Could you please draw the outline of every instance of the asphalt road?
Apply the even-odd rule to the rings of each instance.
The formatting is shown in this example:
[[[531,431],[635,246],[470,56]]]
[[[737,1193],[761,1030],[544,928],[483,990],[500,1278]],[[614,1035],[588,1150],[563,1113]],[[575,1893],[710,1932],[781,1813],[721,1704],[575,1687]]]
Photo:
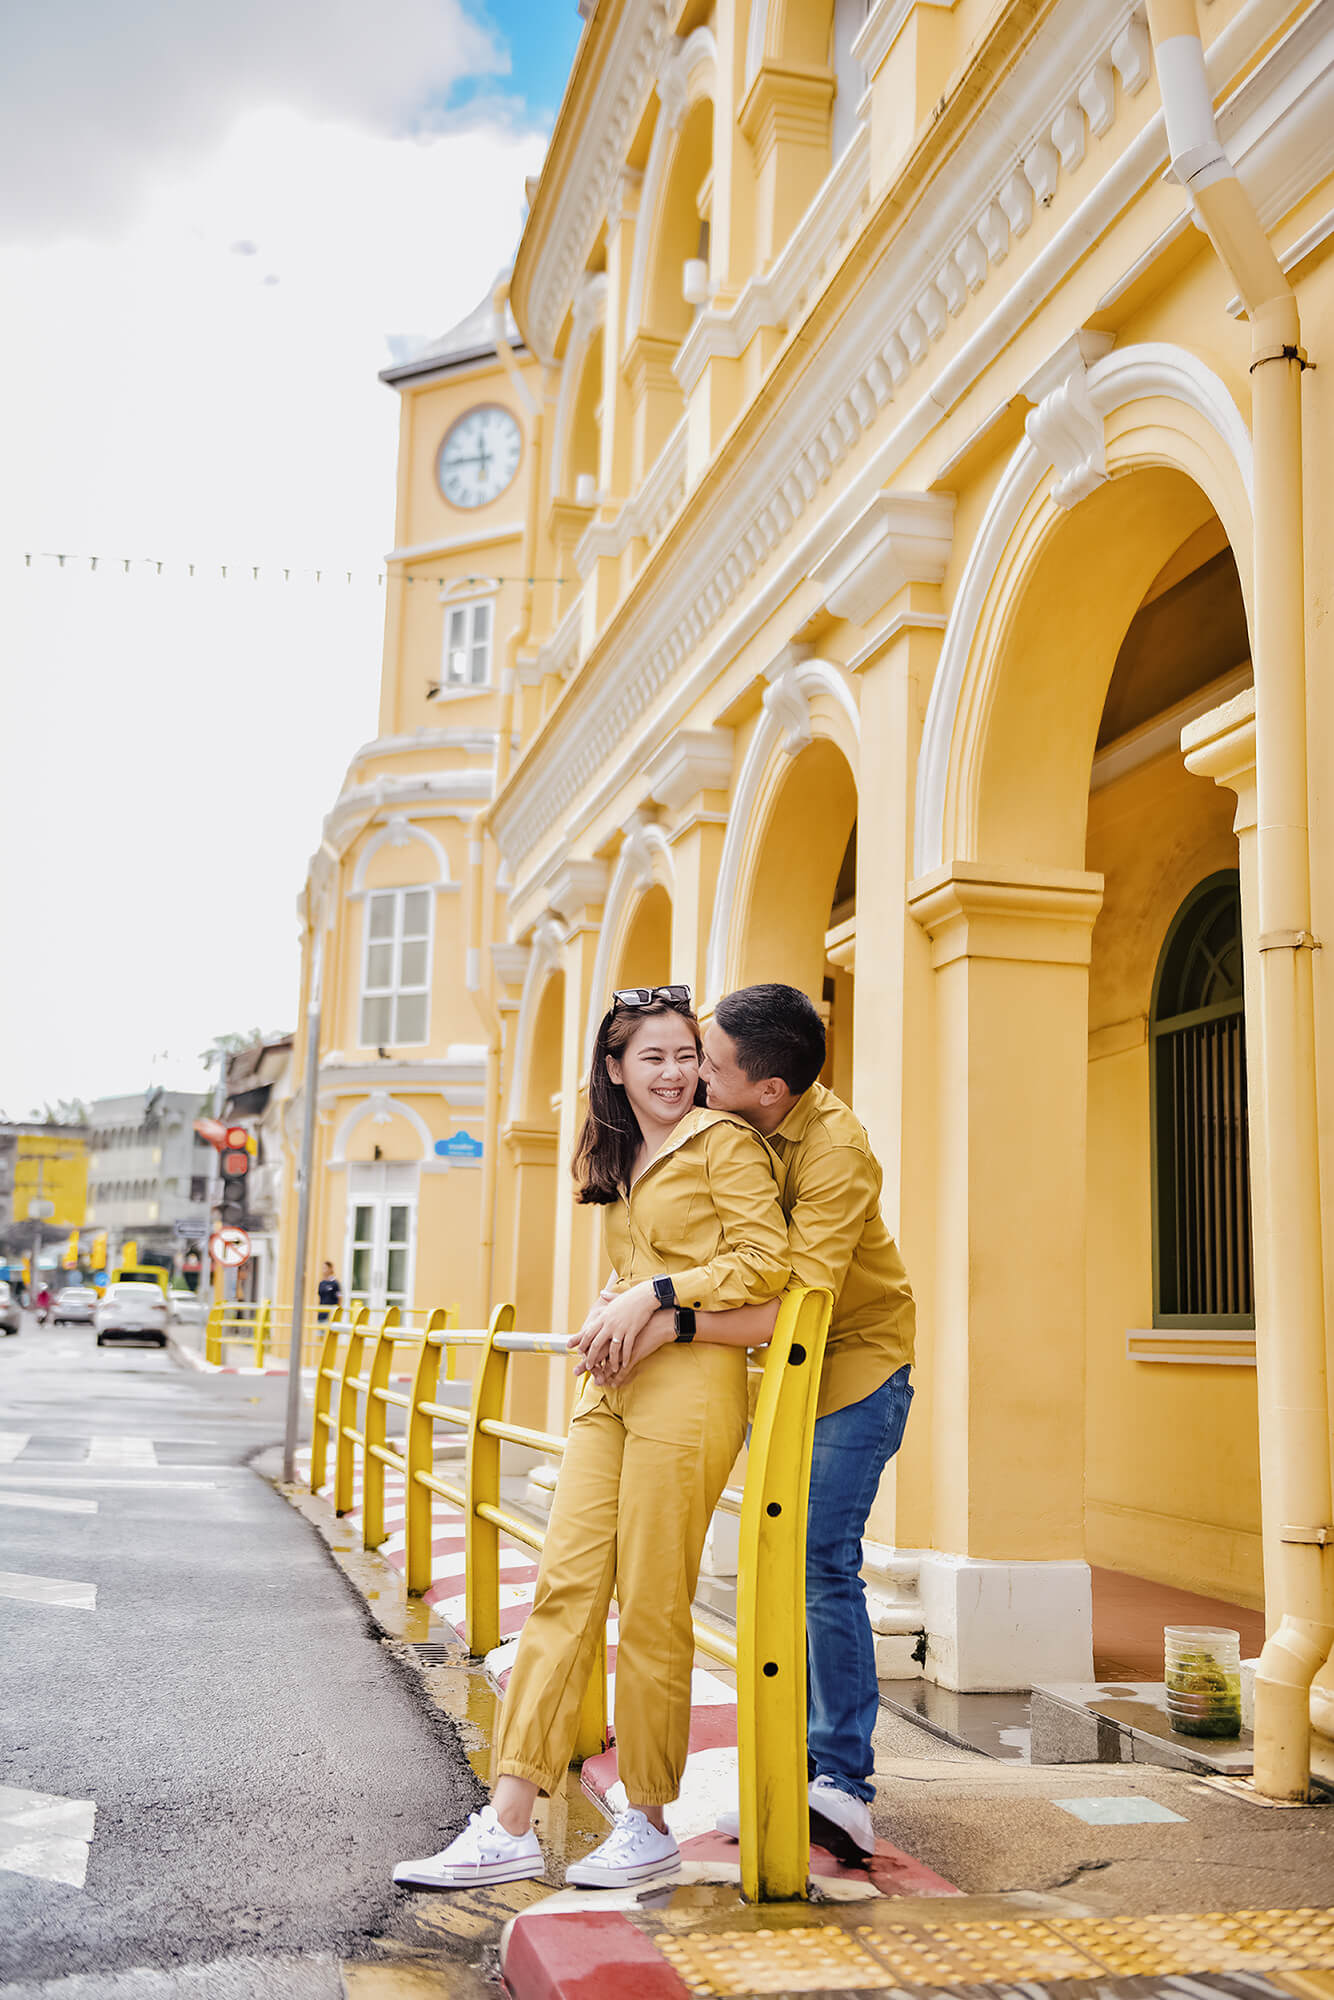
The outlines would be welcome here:
[[[374,1633],[364,1609],[310,1528],[246,1463],[281,1435],[285,1379],[192,1374],[159,1351],[126,1343],[97,1350],[90,1329],[42,1328],[27,1320],[22,1335],[0,1340],[0,1988],[7,2000],[48,1993],[66,2000],[151,2000],[158,1994],[213,2000],[332,2000],[342,1993],[338,1961],[392,1952],[410,1919],[388,1878],[393,1860],[437,1849],[479,1800],[476,1785],[452,1732]]]

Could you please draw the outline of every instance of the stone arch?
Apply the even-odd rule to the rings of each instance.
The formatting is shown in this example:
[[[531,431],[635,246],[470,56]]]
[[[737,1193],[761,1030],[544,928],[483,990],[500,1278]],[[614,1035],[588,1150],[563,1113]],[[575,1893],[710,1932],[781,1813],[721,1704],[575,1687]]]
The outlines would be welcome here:
[[[434,859],[434,872],[422,879],[430,886],[450,886],[452,882],[447,852],[444,847],[427,828],[399,813],[393,815],[363,846],[357,861],[351,886],[351,894],[364,893],[369,865],[374,856],[385,846],[402,847],[413,844],[425,847]]]
[[[855,696],[844,670],[835,664],[799,653],[775,672],[763,699],[763,708],[734,787],[721,859],[707,958],[706,997],[710,1006],[737,981],[734,939],[741,907],[740,891],[745,857],[752,851],[755,829],[766,820],[766,805],[784,771],[817,737],[836,746],[855,780],[859,765],[859,714]]]
[[[635,817],[627,829],[608,888],[590,988],[584,1047],[586,1068],[599,1021],[606,1008],[611,987],[620,983],[666,983],[670,968],[639,973],[629,962],[637,949],[643,952],[664,905],[667,913],[667,951],[670,955],[670,912],[675,890],[675,871],[670,846],[660,825]],[[647,903],[649,929],[644,928]]]
[[[690,311],[681,295],[682,263],[696,254],[695,195],[712,161],[714,104],[717,96],[717,46],[711,30],[701,27],[686,38],[664,64],[658,80],[659,111],[645,168],[626,305],[625,346],[641,331],[678,340],[688,328]]]
[[[433,1157],[434,1138],[426,1121],[416,1109],[390,1093],[377,1090],[349,1112],[337,1128],[329,1165],[347,1164],[347,1147],[353,1132],[368,1117],[383,1122],[396,1118],[403,1120],[417,1135],[421,1143],[420,1159],[424,1161]]]
[[[514,1038],[514,1054],[507,1109],[507,1123],[522,1123],[530,1095],[529,1073],[537,1028],[548,985],[556,977],[563,994],[562,929],[554,919],[543,919],[534,931],[521,994]]]
[[[1224,383],[1189,352],[1157,342],[1110,353],[1088,370],[1088,399],[1101,423],[1106,476],[1074,510],[1060,504],[1051,489],[1049,462],[1029,437],[1015,450],[986,511],[953,604],[925,721],[915,800],[914,872],[919,878],[954,858],[978,859],[983,841],[984,767],[995,769],[1006,663],[1015,659],[1025,603],[1042,605],[1064,569],[1070,583],[1097,570],[1101,602],[1095,607],[1087,595],[1071,611],[1100,628],[1104,648],[1115,623],[1106,600],[1113,595],[1128,608],[1122,631],[1170,541],[1172,508],[1195,494],[1219,516],[1235,556],[1249,607],[1251,599],[1250,433]],[[1079,659],[1088,697],[1078,721],[1089,741],[1082,787],[1070,776],[1066,827],[1047,836],[1068,857],[1078,852],[1091,743],[1112,663],[1099,681],[1070,624],[1062,632],[1069,659]],[[1035,803],[1043,788],[1025,771],[1025,796]],[[1035,659],[1030,670],[1036,688],[1045,673]]]
[[[555,419],[555,445],[550,458],[549,493],[551,499],[574,494],[578,474],[585,470],[597,475],[596,414],[602,393],[601,374],[607,286],[606,273],[585,274],[576,290],[570,333],[561,361],[560,382]],[[591,419],[595,445],[591,457],[587,449],[587,433]]]

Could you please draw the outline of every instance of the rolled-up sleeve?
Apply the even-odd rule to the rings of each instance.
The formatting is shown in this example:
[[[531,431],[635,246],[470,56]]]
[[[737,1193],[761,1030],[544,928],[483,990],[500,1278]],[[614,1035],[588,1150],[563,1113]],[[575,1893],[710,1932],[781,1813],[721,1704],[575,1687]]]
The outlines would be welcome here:
[[[707,1261],[672,1274],[679,1304],[709,1312],[768,1302],[782,1291],[790,1275],[788,1233],[769,1152],[759,1137],[734,1125],[719,1123],[698,1135],[705,1151],[708,1192],[721,1230],[721,1245]]]
[[[882,1179],[875,1161],[859,1148],[839,1145],[826,1148],[805,1164],[788,1226],[792,1278],[803,1286],[828,1288],[837,1302],[868,1217],[878,1206]]]

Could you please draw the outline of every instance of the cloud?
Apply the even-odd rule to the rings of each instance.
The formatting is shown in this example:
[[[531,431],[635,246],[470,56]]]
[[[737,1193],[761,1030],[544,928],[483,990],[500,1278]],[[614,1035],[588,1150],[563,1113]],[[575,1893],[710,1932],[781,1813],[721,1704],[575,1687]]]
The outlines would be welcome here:
[[[451,94],[460,84],[508,74],[508,54],[455,0],[234,0],[222,7],[212,0],[46,0],[7,8],[0,46],[0,242],[48,242],[58,236],[97,237],[124,224],[163,170],[217,148],[242,110],[278,105],[387,136],[438,128]]]

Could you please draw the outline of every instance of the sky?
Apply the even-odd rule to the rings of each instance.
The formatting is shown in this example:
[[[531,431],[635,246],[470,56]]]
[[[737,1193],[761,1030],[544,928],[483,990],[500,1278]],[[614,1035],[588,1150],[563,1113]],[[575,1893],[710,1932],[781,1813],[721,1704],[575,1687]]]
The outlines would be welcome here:
[[[377,380],[395,338],[437,336],[479,302],[511,259],[581,26],[573,0],[234,0],[226,9],[197,0],[50,0],[6,11],[0,30],[0,676],[0,830],[7,946],[0,990],[0,1114],[22,1118],[45,1102],[205,1084],[198,1053],[226,1032],[293,1025],[299,969],[295,907],[308,859],[355,749],[375,734],[383,618],[382,557],[392,543],[397,396]]]

